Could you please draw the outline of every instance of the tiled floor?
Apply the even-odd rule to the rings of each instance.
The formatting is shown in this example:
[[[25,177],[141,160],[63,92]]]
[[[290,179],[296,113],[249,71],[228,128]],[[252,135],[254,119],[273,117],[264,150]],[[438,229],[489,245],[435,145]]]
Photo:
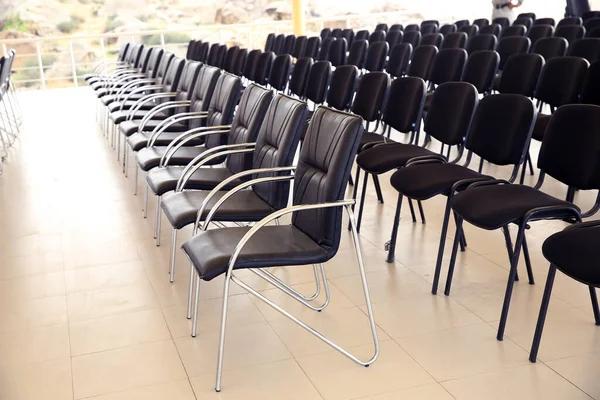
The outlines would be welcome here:
[[[570,399],[600,398],[600,329],[595,327],[586,288],[558,275],[537,365],[528,363],[528,354],[547,270],[540,248],[546,236],[566,226],[564,222],[536,222],[528,234],[537,281],[534,287],[523,281],[516,284],[505,341],[496,342],[495,333],[507,276],[507,261],[502,234],[467,227],[468,250],[460,254],[451,296],[429,294],[441,223],[443,198],[424,202],[428,224],[412,223],[406,213],[401,221],[396,260],[392,265],[385,262],[384,242],[389,238],[396,197],[385,176],[382,180],[386,204],[377,204],[373,193],[369,193],[361,239],[381,346],[380,359],[367,369],[356,365],[235,286],[231,297],[222,393],[213,392],[222,288],[220,279],[202,286],[199,331],[195,340],[189,336],[189,323],[185,316],[187,276],[184,257],[178,257],[176,282],[170,285],[167,272],[168,230],[163,230],[163,246],[156,248],[152,238],[152,221],[141,219],[141,196],[133,196],[133,182],[122,175],[114,153],[95,125],[93,97],[86,89],[23,93],[26,127],[0,178],[0,400],[45,399],[151,400],[232,399]],[[323,313],[313,313],[246,273],[247,281],[364,358],[372,352],[364,301],[350,243],[346,235],[338,257],[326,265],[333,301]],[[314,289],[311,269],[277,269],[277,273],[305,293]],[[566,189],[549,178],[544,190],[562,197]],[[576,201],[585,208],[592,203],[595,193],[578,193]],[[505,177],[508,170],[489,168],[487,172]]]

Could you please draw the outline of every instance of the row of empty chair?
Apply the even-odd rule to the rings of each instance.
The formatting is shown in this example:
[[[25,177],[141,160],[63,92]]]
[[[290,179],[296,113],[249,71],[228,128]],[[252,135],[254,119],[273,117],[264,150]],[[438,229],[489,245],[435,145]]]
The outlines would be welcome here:
[[[0,173],[2,173],[2,164],[9,154],[9,150],[14,144],[19,134],[23,120],[18,99],[15,92],[14,84],[12,81],[12,68],[16,54],[15,50],[10,50],[7,55],[0,58],[0,144],[2,147],[0,150]]]

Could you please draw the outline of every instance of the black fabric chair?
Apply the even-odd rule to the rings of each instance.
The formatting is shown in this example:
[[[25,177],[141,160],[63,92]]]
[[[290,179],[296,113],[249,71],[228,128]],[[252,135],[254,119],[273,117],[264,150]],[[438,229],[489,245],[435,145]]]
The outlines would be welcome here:
[[[586,37],[589,38],[600,38],[600,27],[597,27],[587,32]]]
[[[307,41],[306,46],[303,53],[303,57],[309,57],[313,59],[316,59],[321,45],[321,38],[319,37],[310,37]]]
[[[545,60],[548,60],[555,57],[561,57],[565,55],[569,46],[568,42],[565,38],[559,37],[549,37],[540,39],[535,43],[533,45],[531,51],[533,53],[539,54],[543,56]]]
[[[533,47],[539,40],[544,38],[548,38],[553,36],[554,32],[554,27],[550,25],[535,25],[528,31],[527,35],[530,39]]]
[[[220,47],[219,43],[215,43],[211,45],[207,55],[206,62],[208,65],[212,66],[219,67],[218,63],[219,53],[220,52],[219,47]]]
[[[420,45],[421,37],[422,36],[420,31],[408,31],[404,30],[404,35],[402,39],[402,43],[406,43],[410,44],[413,48],[415,48]]]
[[[511,26],[510,26],[503,29],[500,38],[502,38],[514,36],[526,36],[528,30],[526,26],[522,25],[518,25],[516,24]]]
[[[431,23],[424,21],[421,25],[420,30],[423,36],[428,35],[426,34],[438,33],[439,28],[439,24]]]
[[[403,25],[401,24],[392,24],[389,29],[388,33],[395,31],[403,31],[404,29]]]
[[[354,41],[354,31],[351,29],[345,29],[343,30],[342,31],[341,38],[343,38],[346,40],[348,48],[349,47],[351,47]]]
[[[342,29],[340,28],[334,28],[331,32],[331,37],[336,39],[341,37]]]
[[[383,141],[383,136],[373,132],[369,132],[370,123],[377,123],[373,131],[377,131],[382,114],[383,107],[386,100],[390,83],[388,75],[383,72],[371,72],[361,76],[358,82],[356,93],[351,108],[351,113],[361,116],[366,123],[366,131],[361,140],[360,150],[364,144],[376,141]]]
[[[425,20],[421,22],[421,28],[426,25],[430,25],[431,24],[437,26],[439,29],[440,24],[438,20]]]
[[[267,36],[265,43],[264,50],[265,51],[272,51],[273,49],[275,37],[275,34],[273,33],[269,33]]]
[[[368,42],[365,40],[355,40],[351,46],[350,45],[350,50],[346,62],[346,64],[355,66],[360,69],[364,68],[364,64],[366,59],[368,48]]]
[[[275,56],[274,52],[264,52],[258,56],[258,57],[254,71],[253,78],[252,80],[257,84],[265,86],[269,77]]]
[[[161,207],[172,227],[172,237],[170,253],[170,279],[173,283],[176,252],[177,231],[195,222],[194,231],[198,230],[214,206],[217,206],[211,216],[211,221],[244,222],[256,222],[287,205],[289,194],[289,172],[301,135],[305,128],[307,120],[307,108],[305,103],[280,94],[270,103],[256,138],[246,138],[257,143],[247,143],[242,154],[245,159],[251,158],[250,168],[243,164],[230,162],[236,155],[231,155],[226,165],[219,174],[207,169],[198,169],[194,174],[194,185],[203,184],[205,190],[186,190],[183,180],[179,182],[181,186],[173,193],[166,194],[161,202]],[[231,147],[232,152],[243,146],[241,142]],[[223,175],[223,180],[214,179],[219,175]],[[251,190],[238,190],[249,186]],[[262,101],[255,106],[263,107]],[[192,311],[188,308],[188,318]],[[258,181],[263,183],[254,186]],[[221,205],[216,203],[225,200]]]
[[[370,34],[370,35],[368,39],[369,43],[372,44],[376,42],[386,41],[385,40],[386,36],[386,32],[382,30],[377,30]]]
[[[318,61],[323,61],[328,60],[329,54],[329,53],[331,46],[336,39],[332,37],[330,37],[324,40],[323,40],[320,48],[319,51],[317,58]]]
[[[239,46],[232,46],[232,47],[228,49],[225,55],[223,63],[223,69],[227,72],[232,73],[230,74],[235,74],[235,66],[239,50]]]
[[[428,81],[430,69],[434,59],[438,52],[437,47],[433,46],[419,46],[414,50],[411,62],[407,70],[407,76],[418,77]]]
[[[594,18],[591,18],[584,21],[583,25],[585,28],[587,33],[591,32],[594,29],[600,27],[600,18],[596,18],[598,17]]]
[[[356,151],[362,130],[360,118],[323,108],[318,110],[312,119],[308,130],[306,142],[301,151],[299,163],[295,173],[295,181],[303,183],[294,185],[293,206],[279,211],[262,220],[252,228],[227,228],[205,231],[183,244],[183,250],[191,261],[199,277],[196,284],[198,290],[201,280],[208,281],[225,273],[222,320],[217,371],[216,391],[221,391],[221,380],[230,282],[233,281],[251,294],[264,301],[295,322],[360,365],[367,366],[374,362],[378,355],[377,334],[361,257],[357,256],[375,349],[373,356],[367,361],[360,360],[268,299],[237,277],[234,270],[324,263],[334,257],[338,250],[341,236],[342,208],[346,207],[352,226],[355,222],[350,209],[351,201],[341,201],[347,185],[352,159]],[[265,226],[279,216],[294,213],[291,225]],[[353,239],[357,246],[357,254],[360,254],[357,232],[352,228]]]
[[[462,76],[461,81],[470,83],[477,89],[480,94],[487,94],[491,93],[492,87],[498,68],[500,57],[497,52],[488,50],[483,50],[472,53],[468,58]]]
[[[459,32],[462,32],[466,33],[469,39],[474,37],[478,34],[479,30],[479,26],[475,25],[467,25],[459,28]]]
[[[470,21],[468,20],[459,20],[454,23],[457,27],[458,30],[464,26],[468,26],[470,25]]]
[[[524,12],[526,13],[521,13],[517,15],[517,19],[526,18],[528,18],[532,20],[532,21],[536,21],[536,14],[534,13],[528,12]]]
[[[474,185],[453,198],[451,202],[451,208],[457,215],[457,225],[461,226],[464,220],[486,230],[494,230],[502,228],[505,238],[510,262],[510,270],[497,335],[498,341],[503,338],[514,283],[517,278],[517,269],[520,253],[522,248],[526,262],[529,259],[525,236],[525,232],[533,221],[572,218],[579,221],[590,213],[582,213],[567,195],[568,201],[560,200],[539,190],[543,184],[545,175],[550,176],[569,187],[568,193],[575,189],[586,190],[600,190],[600,178],[596,167],[598,150],[597,131],[600,126],[600,114],[597,106],[585,105],[570,105],[559,108],[553,117],[539,153],[538,166],[542,172],[535,187],[508,184],[502,180],[495,180]],[[455,258],[455,242],[446,286],[449,292]],[[508,226],[514,223],[518,228],[517,236],[513,247]],[[535,284],[530,265],[527,265],[529,284]],[[596,211],[600,203],[596,202],[594,209],[590,212]]]
[[[449,34],[457,32],[458,29],[456,25],[454,24],[446,24],[442,26],[441,26],[439,30],[439,34],[440,33],[446,38]]]
[[[307,43],[308,38],[305,36],[300,36],[296,38],[292,52],[290,53],[293,57],[297,59],[303,57]]]
[[[575,40],[571,45],[568,50],[567,55],[575,57],[580,57],[584,58],[591,63],[599,59],[600,59],[600,38],[582,38],[584,39]]]
[[[446,35],[439,50],[446,49],[461,48],[461,49],[465,48],[467,43],[468,37],[466,33],[462,32],[454,32]]]
[[[463,49],[445,49],[438,52],[433,61],[428,78],[432,90],[436,86],[446,82],[458,81],[461,79],[466,61],[468,56],[466,51]]]
[[[391,77],[396,78],[403,76],[406,69],[411,58],[412,52],[412,46],[407,43],[400,43],[395,46],[391,49],[387,65],[386,66],[386,70],[390,75]]]
[[[377,30],[381,30],[387,33],[388,31],[388,25],[385,23],[378,23],[375,28],[376,32]]]
[[[500,62],[499,69],[503,70],[504,66],[510,57],[516,54],[528,53],[531,46],[531,42],[529,38],[525,37],[520,37],[517,36],[513,37],[508,37],[500,39],[497,46],[496,50],[500,56]]]
[[[398,30],[394,31],[390,31],[386,36],[386,41],[388,44],[390,49],[394,47],[396,44],[401,43],[403,38],[404,34],[402,31]]]
[[[510,57],[507,62],[495,89],[500,93],[511,94],[518,94],[532,98],[534,97],[535,91],[539,77],[545,62],[543,57],[538,54],[517,54]]]
[[[489,25],[489,20],[485,18],[479,18],[481,19],[476,19],[473,21],[473,25],[475,25],[481,28],[485,26]]]
[[[376,42],[370,44],[368,49],[367,54],[364,65],[364,69],[371,72],[379,71],[383,71],[388,51],[388,43],[384,41]]]
[[[533,24],[534,26],[539,25],[547,25],[556,26],[555,20],[552,18],[540,18],[535,20],[534,20]]]
[[[312,58],[308,57],[304,57],[298,59],[295,64],[291,76],[289,83],[289,94],[294,95],[301,99],[304,98],[307,83],[310,70],[312,66],[313,62]]]
[[[583,22],[593,18],[600,18],[600,11],[596,11],[592,10],[591,11],[587,11],[582,14],[582,18]]]
[[[324,40],[331,36],[331,29],[329,28],[323,28],[320,33],[320,39],[323,40]]]
[[[594,62],[589,66],[586,79],[584,82],[583,87],[581,91],[580,102],[583,104],[587,104],[600,105],[600,60]]]
[[[243,77],[250,81],[254,79],[255,72],[258,60],[258,59],[262,53],[260,50],[251,50],[248,55],[246,62],[244,66]]]
[[[580,39],[584,37],[586,31],[584,27],[579,25],[569,25],[565,26],[560,26],[555,30],[554,37],[563,37],[568,41],[570,45],[576,40]]]
[[[288,54],[283,54],[276,57],[273,62],[269,75],[268,80],[269,87],[277,91],[283,92],[286,89],[290,75],[290,71],[292,64],[292,56]]]
[[[597,267],[598,252],[597,250],[600,239],[597,220],[571,226],[562,231],[551,236],[545,241],[542,247],[543,256],[550,262],[549,269],[533,341],[530,352],[529,360],[534,363],[536,362],[555,277],[557,269],[565,275],[588,286],[593,310],[595,325],[600,326],[600,311],[596,292],[596,288],[600,286],[600,280]]]
[[[244,73],[245,65],[247,60],[248,54],[248,50],[244,48],[241,48],[238,52],[236,58],[233,74],[242,77]]]
[[[418,24],[409,24],[404,28],[404,32],[416,31],[420,31],[420,25]]]
[[[492,25],[495,24],[497,24],[501,26],[503,30],[504,29],[507,28],[511,26],[511,21],[507,18],[503,17],[499,17],[492,20]]]
[[[431,33],[429,34],[424,34],[420,42],[420,45],[423,46],[432,45],[438,48],[440,47],[444,39],[443,35],[439,33]]]
[[[327,89],[328,88],[331,76],[331,63],[328,61],[316,61],[311,67],[307,80],[305,91],[305,98],[313,102],[316,109],[316,105],[321,104],[325,101]]]
[[[370,35],[370,34],[368,30],[360,30],[356,33],[355,38],[355,40],[368,40]]]
[[[495,50],[498,42],[497,37],[491,34],[479,34],[475,36],[470,38],[467,44],[466,50],[470,54],[477,51],[488,50],[488,51]]]
[[[203,42],[198,48],[194,59],[201,62],[206,62],[207,59],[210,46],[208,42]]]
[[[291,54],[295,45],[296,37],[296,36],[292,34],[287,36],[286,36],[282,47],[280,51],[277,55],[288,54],[292,55]]]
[[[534,19],[524,16],[523,17],[519,17],[513,22],[511,26],[520,25],[525,26],[526,30],[528,31],[533,25]]]
[[[196,46],[197,42],[196,40],[190,40],[188,44],[186,52],[186,57],[185,55],[186,60],[194,60],[195,62],[194,58],[196,50]],[[201,42],[198,43],[201,44]]]
[[[346,39],[340,37],[333,42],[331,44],[328,54],[327,58],[331,63],[333,67],[337,67],[346,63],[346,59],[347,47]]]
[[[503,29],[502,25],[501,25],[497,23],[491,23],[493,24],[482,26],[484,27],[480,27],[479,32],[479,34],[491,34],[499,38],[501,34]]]
[[[557,25],[557,28],[562,26],[577,25],[583,25],[583,21],[582,18],[578,17],[568,17],[559,21]]]
[[[336,68],[332,75],[326,100],[328,107],[343,111],[348,111],[350,107],[355,89],[359,72],[356,66],[352,65],[346,65]]]
[[[280,34],[275,37],[273,48],[272,51],[275,54],[280,54],[281,51],[284,45],[285,40],[285,36],[284,34]]]

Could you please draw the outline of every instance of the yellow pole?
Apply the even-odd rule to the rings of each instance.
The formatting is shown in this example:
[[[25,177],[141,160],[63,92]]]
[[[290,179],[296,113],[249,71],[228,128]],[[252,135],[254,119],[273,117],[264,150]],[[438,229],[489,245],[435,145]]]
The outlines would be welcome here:
[[[292,0],[292,11],[293,29],[295,36],[300,36],[304,35],[305,29],[304,3],[303,0]]]

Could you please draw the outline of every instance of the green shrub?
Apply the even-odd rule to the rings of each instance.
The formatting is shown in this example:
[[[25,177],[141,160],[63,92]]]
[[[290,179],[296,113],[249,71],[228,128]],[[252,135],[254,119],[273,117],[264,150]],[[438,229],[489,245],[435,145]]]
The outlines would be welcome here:
[[[56,26],[59,31],[65,34],[69,34],[73,32],[77,27],[77,24],[70,20],[70,21],[61,22]]]
[[[123,22],[117,18],[117,15],[113,14],[112,14],[107,17],[107,20],[105,28],[105,32],[108,32],[113,31],[123,25]]]
[[[72,20],[70,21],[74,23],[78,26],[79,26],[85,22],[85,18],[82,17],[78,15],[73,15],[69,18]]]
[[[0,21],[0,27],[2,31],[7,30],[13,30],[23,32],[29,32],[29,29],[27,23],[21,19],[20,14],[17,13],[6,17],[5,19]]]
[[[188,43],[191,39],[190,34],[184,33],[164,33],[164,39],[166,44],[175,43],[175,44]],[[154,46],[161,45],[161,38],[159,33],[154,35],[146,35],[142,37],[142,41],[144,44]]]

